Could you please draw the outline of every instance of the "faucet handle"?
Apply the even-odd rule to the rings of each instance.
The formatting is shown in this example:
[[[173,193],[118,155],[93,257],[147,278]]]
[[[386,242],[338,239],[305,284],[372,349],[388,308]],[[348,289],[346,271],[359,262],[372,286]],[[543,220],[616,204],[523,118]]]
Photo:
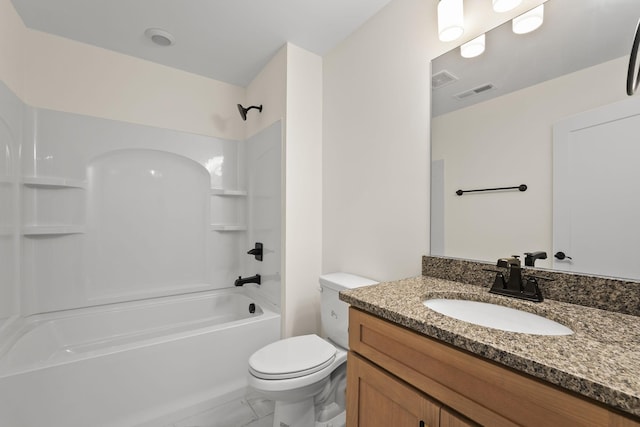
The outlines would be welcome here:
[[[520,263],[519,256],[517,255],[512,255],[511,257],[498,259],[497,263],[497,267],[509,268],[514,267],[520,267]]]
[[[492,287],[492,289],[502,289],[506,288],[506,283],[503,271],[493,269],[483,268],[483,270],[489,272],[496,273]]]
[[[541,291],[538,284],[538,280],[549,281],[555,280],[550,278],[534,275],[526,275],[526,281],[524,286],[523,293],[526,295],[532,300],[536,302],[542,302],[544,299]]]

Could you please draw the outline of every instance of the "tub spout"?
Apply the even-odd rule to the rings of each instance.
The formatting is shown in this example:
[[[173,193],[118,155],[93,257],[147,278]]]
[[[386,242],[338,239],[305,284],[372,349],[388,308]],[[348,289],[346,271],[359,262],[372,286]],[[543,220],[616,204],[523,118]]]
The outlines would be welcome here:
[[[237,286],[242,286],[249,283],[255,283],[259,285],[261,284],[261,276],[258,274],[255,275],[250,277],[243,278],[240,276],[235,280],[234,285]]]

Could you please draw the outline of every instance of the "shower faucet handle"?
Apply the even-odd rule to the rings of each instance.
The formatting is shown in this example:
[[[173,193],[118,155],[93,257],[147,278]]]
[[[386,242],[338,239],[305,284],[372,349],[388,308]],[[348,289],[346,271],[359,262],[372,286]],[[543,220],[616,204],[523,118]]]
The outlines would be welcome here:
[[[247,254],[252,255],[256,258],[254,259],[258,261],[263,261],[263,244],[259,242],[256,242],[254,248],[248,251]]]

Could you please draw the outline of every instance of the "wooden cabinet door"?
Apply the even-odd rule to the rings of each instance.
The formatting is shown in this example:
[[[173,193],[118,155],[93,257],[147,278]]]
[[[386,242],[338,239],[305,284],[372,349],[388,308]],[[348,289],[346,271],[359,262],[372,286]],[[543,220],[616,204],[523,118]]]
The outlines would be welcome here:
[[[439,427],[440,406],[415,389],[353,353],[348,354],[347,371],[347,427]]]

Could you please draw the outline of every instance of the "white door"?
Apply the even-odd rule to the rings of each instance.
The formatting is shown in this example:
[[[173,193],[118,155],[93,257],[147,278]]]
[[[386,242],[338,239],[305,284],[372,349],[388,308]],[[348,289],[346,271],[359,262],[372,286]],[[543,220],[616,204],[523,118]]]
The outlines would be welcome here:
[[[553,253],[564,252],[569,258],[562,260],[554,258],[555,269],[618,277],[640,279],[640,96],[577,115],[554,126],[554,142]]]

